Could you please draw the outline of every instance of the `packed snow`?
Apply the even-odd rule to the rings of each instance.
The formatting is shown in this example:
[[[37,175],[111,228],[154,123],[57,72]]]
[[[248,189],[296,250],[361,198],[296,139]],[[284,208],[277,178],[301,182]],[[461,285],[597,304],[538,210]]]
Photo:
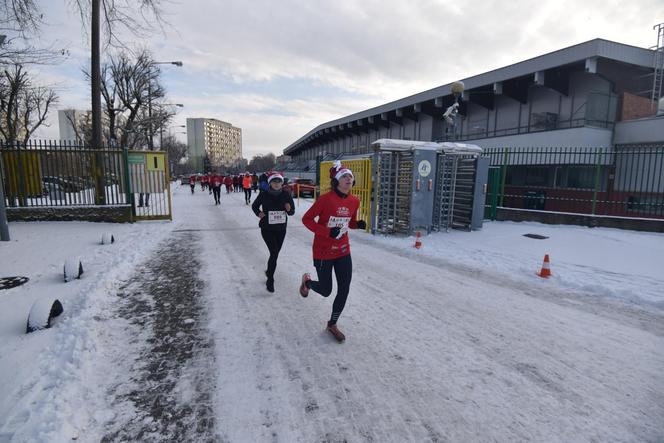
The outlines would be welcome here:
[[[664,234],[531,223],[485,222],[482,231],[437,233],[422,236],[422,248],[414,249],[414,237],[392,237],[352,231],[353,283],[339,326],[348,339],[339,345],[324,329],[335,293],[326,300],[313,292],[304,300],[297,292],[302,272],[315,273],[311,257],[312,235],[299,220],[313,201],[299,200],[277,265],[274,294],[266,292],[264,270],[268,255],[254,215],[241,193],[222,194],[222,204],[216,207],[209,192],[173,184],[173,221],[126,224],[67,222],[10,223],[11,242],[0,242],[0,277],[29,276],[25,285],[0,291],[0,442],[197,441],[255,442],[368,441],[664,441],[664,260]],[[26,334],[27,315],[36,301],[60,300],[65,310],[48,329]],[[191,351],[173,358],[153,352],[156,345],[166,346],[183,336]],[[63,266],[72,257],[80,258],[84,271],[80,279],[64,282]],[[545,254],[550,254],[552,277],[545,280],[537,276]],[[144,402],[157,393],[164,396],[159,411]],[[115,243],[102,245],[102,236],[114,235]],[[177,291],[177,299],[164,301],[169,292]]]

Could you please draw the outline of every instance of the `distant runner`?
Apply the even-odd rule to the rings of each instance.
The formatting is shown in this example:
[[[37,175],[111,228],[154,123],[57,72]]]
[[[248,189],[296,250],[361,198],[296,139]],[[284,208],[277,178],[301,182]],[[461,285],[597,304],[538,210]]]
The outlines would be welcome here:
[[[191,190],[191,193],[194,194],[196,182],[196,175],[191,175],[189,181],[190,186]]]

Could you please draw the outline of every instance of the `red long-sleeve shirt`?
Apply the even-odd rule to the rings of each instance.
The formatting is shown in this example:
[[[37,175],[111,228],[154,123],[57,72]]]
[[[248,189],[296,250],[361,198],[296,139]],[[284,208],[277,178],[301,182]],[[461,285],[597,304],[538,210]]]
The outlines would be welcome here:
[[[345,233],[338,239],[330,237],[330,230],[334,227],[340,227],[342,232],[348,229],[357,229],[357,213],[360,203],[358,198],[350,194],[343,197],[334,190],[320,196],[309,210],[302,217],[303,224],[314,233],[313,254],[313,259],[330,260],[350,254],[349,234]]]
[[[217,187],[221,186],[222,182],[223,181],[221,176],[216,175],[212,175],[210,179],[210,183],[213,187]]]

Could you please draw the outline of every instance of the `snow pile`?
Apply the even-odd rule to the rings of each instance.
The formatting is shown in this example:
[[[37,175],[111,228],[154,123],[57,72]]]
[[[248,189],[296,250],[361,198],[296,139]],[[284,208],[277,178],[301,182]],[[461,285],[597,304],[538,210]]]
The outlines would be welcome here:
[[[53,441],[58,439],[69,440],[73,435],[67,424],[76,423],[81,410],[85,410],[94,378],[82,383],[87,376],[83,371],[85,361],[95,356],[97,335],[103,332],[103,315],[111,310],[117,290],[132,274],[134,266],[142,261],[158,243],[173,228],[170,223],[155,222],[121,225],[78,222],[34,222],[30,223],[10,223],[11,242],[0,242],[0,276],[28,276],[31,280],[25,285],[0,292],[0,400],[0,441]],[[64,313],[51,321],[51,328],[25,335],[26,323],[31,306],[41,299],[58,299],[64,307]],[[63,265],[70,257],[80,257],[85,266],[85,274],[67,283],[63,283]],[[121,239],[111,248],[100,246],[99,237],[112,226],[115,233],[121,233]]]

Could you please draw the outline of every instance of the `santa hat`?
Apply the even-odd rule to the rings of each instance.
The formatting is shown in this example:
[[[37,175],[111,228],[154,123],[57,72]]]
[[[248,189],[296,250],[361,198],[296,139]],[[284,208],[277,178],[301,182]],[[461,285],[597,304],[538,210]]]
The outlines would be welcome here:
[[[339,180],[343,175],[348,174],[354,179],[354,176],[352,172],[349,168],[342,166],[341,162],[337,160],[337,161],[334,162],[334,167],[333,165],[330,169],[330,178],[333,179]]]
[[[275,171],[268,173],[268,178],[267,180],[269,184],[273,179],[278,179],[283,181],[283,175],[280,173],[276,171]]]

